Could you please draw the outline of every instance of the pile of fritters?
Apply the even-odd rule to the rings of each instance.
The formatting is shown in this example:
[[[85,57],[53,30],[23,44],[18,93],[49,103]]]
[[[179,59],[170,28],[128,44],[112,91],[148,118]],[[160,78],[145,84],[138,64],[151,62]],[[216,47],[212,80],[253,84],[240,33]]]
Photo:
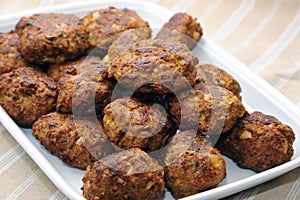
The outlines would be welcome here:
[[[226,163],[221,153],[231,158],[241,167],[260,172],[289,161],[293,154],[293,144],[295,137],[292,129],[274,117],[258,112],[248,113],[242,102],[241,88],[237,80],[219,67],[209,64],[203,64],[191,51],[203,35],[202,28],[195,18],[185,13],[177,13],[164,25],[157,35],[151,38],[152,31],[148,22],[143,19],[133,10],[109,7],[92,11],[82,18],[71,14],[55,13],[41,13],[21,18],[13,31],[0,34],[0,104],[19,126],[32,128],[34,135],[44,147],[68,165],[87,170],[83,178],[83,196],[88,199],[156,199],[162,196],[166,187],[176,199],[195,194],[216,187],[226,176]],[[216,137],[220,137],[215,148],[214,143]]]

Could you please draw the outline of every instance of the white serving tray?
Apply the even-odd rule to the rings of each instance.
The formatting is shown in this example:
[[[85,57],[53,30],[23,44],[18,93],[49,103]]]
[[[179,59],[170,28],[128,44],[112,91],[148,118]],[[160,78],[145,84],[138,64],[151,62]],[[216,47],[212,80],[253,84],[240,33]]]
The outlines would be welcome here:
[[[292,127],[296,134],[296,139],[294,145],[294,155],[291,161],[261,173],[254,173],[253,171],[239,168],[229,159],[225,158],[227,163],[227,177],[216,188],[185,198],[186,200],[203,199],[219,199],[267,181],[285,173],[299,166],[300,166],[300,137],[299,110],[285,97],[275,89],[251,71],[243,64],[237,60],[220,48],[203,37],[196,47],[193,51],[200,59],[201,63],[212,63],[221,67],[235,77],[242,86],[242,91],[243,102],[248,111],[257,110],[267,114],[271,114]],[[81,189],[82,184],[81,179],[85,171],[70,167],[62,162],[55,156],[46,151],[33,136],[31,129],[23,129],[17,126],[0,105],[0,120],[10,133],[31,157],[55,185],[70,199],[84,199],[81,194]],[[87,12],[98,8],[112,6],[123,8],[125,7],[136,10],[140,16],[149,22],[152,28],[159,28],[174,14],[158,5],[142,1],[120,0],[107,1],[99,0],[93,1],[67,4],[32,10],[5,16],[0,18],[0,32],[4,32],[13,29],[15,24],[21,17],[31,15],[35,13],[52,12],[72,13],[83,17]],[[169,192],[165,192],[164,196],[160,199],[173,199]]]

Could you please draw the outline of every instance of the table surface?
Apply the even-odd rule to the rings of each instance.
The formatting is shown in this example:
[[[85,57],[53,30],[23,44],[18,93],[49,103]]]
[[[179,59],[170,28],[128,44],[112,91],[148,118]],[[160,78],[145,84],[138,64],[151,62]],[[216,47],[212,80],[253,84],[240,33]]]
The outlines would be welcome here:
[[[147,0],[161,5],[174,12],[179,11],[185,11],[194,16],[197,17],[203,28],[206,37],[223,48],[276,88],[288,98],[300,109],[300,92],[298,92],[298,87],[300,83],[300,59],[299,55],[300,47],[300,0],[294,0],[184,0]],[[67,199],[53,184],[10,135],[0,123],[0,199]],[[284,175],[265,183],[236,194],[224,199],[259,199],[263,200],[268,199],[300,199],[300,167]],[[75,2],[70,0],[1,0],[0,17],[4,15],[24,10],[29,9],[70,2]]]

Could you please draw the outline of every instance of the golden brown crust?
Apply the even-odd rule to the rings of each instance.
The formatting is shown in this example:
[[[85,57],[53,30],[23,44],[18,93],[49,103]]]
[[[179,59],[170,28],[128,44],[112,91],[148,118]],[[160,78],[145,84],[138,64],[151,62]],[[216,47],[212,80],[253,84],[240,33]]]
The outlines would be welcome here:
[[[246,116],[239,121],[231,131],[225,134],[221,135],[217,144],[217,148],[219,148],[222,153],[231,158],[241,167],[251,169],[257,172],[261,172],[284,163],[290,161],[294,151],[292,146],[295,139],[295,136],[293,131],[288,125],[282,124],[279,120],[272,116],[261,113],[256,111]]]
[[[106,62],[111,62],[117,58],[127,49],[134,43],[139,42],[143,40],[149,39],[151,36],[151,29],[149,28],[139,28],[137,29],[133,29],[127,30],[121,33],[119,37],[114,41],[108,49],[108,50],[107,54],[103,60]]]
[[[61,78],[66,75],[76,75],[81,74],[89,70],[100,70],[100,75],[104,78],[108,77],[107,76],[107,66],[102,62],[100,57],[96,56],[92,56],[88,55],[89,56],[83,56],[71,61],[66,61],[62,63],[51,64],[47,71],[48,76],[52,77],[56,82],[58,82],[60,78]]]
[[[113,81],[107,78],[107,67],[101,62],[97,62],[90,65],[84,65],[85,70],[81,70],[85,72],[83,72],[78,74],[74,76],[70,75],[65,75],[59,80],[58,85],[59,90],[56,109],[61,112],[68,113],[80,114],[82,115],[94,113],[101,113],[104,108],[111,100],[111,96],[114,85]]]
[[[100,124],[96,119],[84,118],[76,118],[71,114],[65,114],[56,112],[52,112],[39,118],[34,124],[32,129],[35,137],[40,141],[43,146],[53,154],[59,157],[64,162],[74,167],[85,169],[89,165],[101,158],[111,153],[112,149],[108,140],[104,133]]]
[[[97,47],[102,51],[106,52],[108,47],[112,44],[113,41],[117,39],[120,33],[126,30],[145,27],[149,27],[148,22],[144,21],[135,11],[128,9],[118,9],[114,7],[102,8],[104,9],[95,10],[90,12],[81,20],[84,25],[90,49]]]
[[[17,50],[18,35],[13,31],[9,31],[11,32],[0,33],[0,75],[11,71],[18,68],[25,67],[29,66],[27,62],[26,61]]]
[[[209,142],[205,138],[205,136],[198,135],[195,131],[189,130],[188,131],[180,132],[175,135],[171,138],[170,143],[166,152],[164,160],[165,166],[166,164],[165,173],[166,187],[170,190],[172,194],[176,199],[181,198],[198,193],[205,190],[213,188],[226,177],[226,164],[224,159],[217,149],[213,148]]]
[[[240,99],[241,99],[240,92],[241,94],[241,88],[239,84],[235,78],[222,69],[216,66],[209,64],[200,64],[196,66],[197,73],[196,82],[198,84],[203,84],[214,85],[218,86],[223,87],[232,92]]]
[[[143,93],[149,93],[153,92],[160,93],[170,93],[171,91],[176,92],[194,85],[195,84],[196,72],[195,65],[198,64],[198,58],[192,54],[186,45],[174,42],[175,43],[167,43],[162,40],[157,39],[155,40],[150,39],[148,40],[144,40],[129,47],[121,56],[109,65],[108,72],[110,77],[114,77],[123,86],[133,90],[138,90]]]
[[[163,108],[157,106],[153,106],[153,104],[148,104],[140,102],[138,99],[126,97],[118,99],[107,105],[104,110],[103,124],[104,126],[105,132],[110,140],[119,147],[124,149],[135,148],[140,148],[146,151],[154,151],[159,149],[165,145],[169,137],[175,133],[176,129],[172,122],[166,114],[162,110]]]
[[[188,14],[186,13],[176,13],[176,14],[172,16],[168,22],[164,24],[162,28],[159,32],[156,37],[158,39],[166,40],[171,42],[176,41],[180,42],[187,45],[190,49],[194,48],[197,42],[199,41],[203,34],[202,29],[196,18],[194,18]]]
[[[177,99],[174,99],[171,103],[170,108],[170,112],[177,124],[180,124],[180,129],[185,130],[194,129],[195,124],[198,124],[198,132],[203,134],[210,135],[217,135],[229,131],[233,126],[239,118],[243,117],[246,111],[241,101],[230,91],[224,88],[218,86],[210,85],[199,85],[201,84],[195,86],[194,90],[185,91],[178,95]],[[184,116],[181,116],[181,113],[184,113]]]
[[[156,161],[140,149],[135,148],[133,149],[123,151],[113,154],[94,163],[88,167],[83,178],[83,196],[87,199],[103,199],[108,200],[112,199],[117,200],[138,200],[142,199],[147,200],[154,200],[159,198],[163,194],[165,186],[164,179],[164,170]]]
[[[48,113],[54,109],[57,97],[57,87],[54,81],[45,74],[34,69],[30,67],[22,67],[24,68],[19,68],[11,72],[4,74],[0,75],[0,105],[4,108],[17,124],[24,127],[29,127],[41,116]]]
[[[69,59],[73,59],[85,53],[87,47],[84,27],[81,25],[79,17],[71,14],[61,14],[49,13],[47,14],[37,14],[27,17],[23,17],[16,25],[16,31],[19,37],[18,45],[18,49],[27,61],[30,62],[39,64],[50,63],[59,63]]]
[[[63,76],[68,75],[76,75],[83,72],[81,67],[86,61],[87,56],[83,56],[81,57],[74,59],[76,60],[71,60],[60,63],[51,64],[47,70],[47,73],[49,77],[52,77],[57,83]],[[99,60],[101,60],[100,57]]]

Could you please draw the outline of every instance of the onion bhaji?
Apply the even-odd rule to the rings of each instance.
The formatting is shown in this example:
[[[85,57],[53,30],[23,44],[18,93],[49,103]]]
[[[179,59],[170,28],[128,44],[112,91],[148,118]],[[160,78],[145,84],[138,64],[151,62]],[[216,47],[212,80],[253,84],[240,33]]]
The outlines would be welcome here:
[[[111,45],[108,49],[107,55],[105,56],[103,60],[108,63],[111,62],[120,56],[125,50],[129,48],[131,44],[142,41],[143,40],[149,39],[151,36],[151,29],[149,28],[140,28],[138,29],[130,29],[123,32],[120,35]]]
[[[113,150],[106,136],[103,132],[100,122],[96,119],[92,119],[88,117],[84,118],[80,117],[76,118],[71,114],[67,114],[56,112],[52,112],[39,118],[34,124],[32,129],[35,137],[40,141],[43,146],[53,154],[59,157],[64,162],[74,167],[85,169],[89,165],[112,152]]]
[[[222,69],[216,66],[209,64],[200,64],[196,66],[197,71],[196,84],[203,84],[214,85],[218,86],[223,87],[232,92],[240,99],[241,99],[240,92],[241,94],[241,87],[237,81],[233,76],[232,76]]]
[[[218,86],[210,85],[202,85],[198,84],[191,90],[185,91],[181,93],[175,98],[171,101],[170,106],[170,112],[173,117],[175,122],[177,123],[181,130],[195,129],[195,124],[198,124],[198,132],[207,135],[217,135],[229,131],[233,126],[239,118],[243,117],[246,111],[241,101],[230,91],[224,88]]]
[[[165,145],[169,137],[173,135],[177,131],[173,123],[170,118],[166,113],[163,107],[156,104],[147,104],[142,102],[135,98],[126,97],[124,98],[117,99],[106,106],[104,110],[103,124],[105,132],[110,140],[116,145],[121,148],[127,149],[132,148],[140,148],[148,152],[157,150]]]
[[[294,151],[292,146],[295,139],[295,135],[291,127],[280,122],[279,120],[272,116],[256,111],[239,120],[238,122],[230,132],[221,135],[216,147],[225,155],[233,159],[240,167],[252,169],[257,172],[261,172],[284,163],[290,161]]]
[[[190,49],[194,48],[196,44],[200,39],[203,34],[202,29],[196,18],[193,18],[193,17],[186,13],[177,13],[171,17],[168,22],[164,24],[162,28],[158,33],[155,38],[164,40],[172,42],[177,41],[187,45]]]
[[[93,63],[91,57],[87,62],[79,66],[82,66],[76,68],[78,75],[66,75],[61,78],[58,82],[58,88],[59,90],[56,108],[58,111],[66,113],[82,114],[82,115],[94,113],[101,113],[105,106],[110,103],[112,90],[114,86],[114,81],[107,78],[107,68],[105,64],[100,60],[95,59]],[[78,71],[83,71],[81,73]]]
[[[48,69],[47,72],[48,76],[52,77],[57,83],[63,76],[68,75],[78,75],[91,70],[97,70],[97,69],[101,70],[103,75],[100,76],[104,77],[107,77],[107,68],[106,64],[102,61],[100,57],[92,55],[87,55],[79,57],[73,60],[66,61],[62,63],[51,64]]]
[[[165,93],[176,92],[186,88],[191,87],[195,84],[196,75],[196,71],[195,67],[199,61],[197,57],[192,54],[186,45],[176,42],[170,43],[157,39],[149,39],[133,44],[115,60],[110,64],[108,69],[109,77],[113,77],[117,80],[119,84],[134,91],[138,90],[143,93],[149,93],[153,92],[160,93]]]
[[[59,63],[69,59],[73,59],[85,53],[87,46],[86,37],[83,25],[82,25],[78,16],[71,14],[46,13],[44,14],[35,14],[31,16],[21,18],[15,27],[17,33],[19,37],[18,44],[18,49],[24,58],[29,62],[38,64],[51,63]]]
[[[64,76],[67,75],[77,75],[82,73],[92,68],[98,67],[96,66],[99,65],[103,65],[101,60],[99,57],[95,56],[82,56],[73,60],[69,60],[62,63],[59,63],[51,64],[47,70],[47,74],[51,77],[57,82]]]
[[[11,71],[18,68],[25,67],[29,66],[29,65],[26,61],[21,55],[18,51],[17,48],[18,36],[15,31],[12,31],[8,32],[0,33],[0,75]]]
[[[0,104],[8,113],[17,124],[23,127],[31,127],[34,122],[41,116],[50,112],[55,108],[55,104],[57,99],[57,87],[54,81],[45,74],[30,67],[23,67],[14,70],[8,73],[2,74],[0,77]]]
[[[131,149],[112,154],[94,163],[88,167],[82,180],[84,184],[82,188],[84,197],[89,200],[93,199],[116,200],[154,200],[159,198],[163,194],[165,186],[164,177],[164,169],[159,165],[157,161],[152,158],[145,152],[137,148],[133,148]]]
[[[114,7],[102,8],[104,9],[95,10],[90,12],[81,20],[84,25],[87,36],[87,39],[90,49],[97,48],[95,49],[99,50],[100,55],[106,53],[108,48],[112,43],[112,42],[118,38],[119,34],[126,30],[130,29],[143,28],[149,28],[149,24],[145,21],[134,11],[126,8],[124,9],[119,9]]]
[[[217,186],[226,176],[226,164],[224,159],[217,149],[213,148],[209,142],[205,138],[205,136],[197,134],[196,131],[190,130],[178,133],[171,138],[171,139],[166,152],[164,160],[165,168],[165,176],[166,186],[171,192],[176,199],[186,197]]]

